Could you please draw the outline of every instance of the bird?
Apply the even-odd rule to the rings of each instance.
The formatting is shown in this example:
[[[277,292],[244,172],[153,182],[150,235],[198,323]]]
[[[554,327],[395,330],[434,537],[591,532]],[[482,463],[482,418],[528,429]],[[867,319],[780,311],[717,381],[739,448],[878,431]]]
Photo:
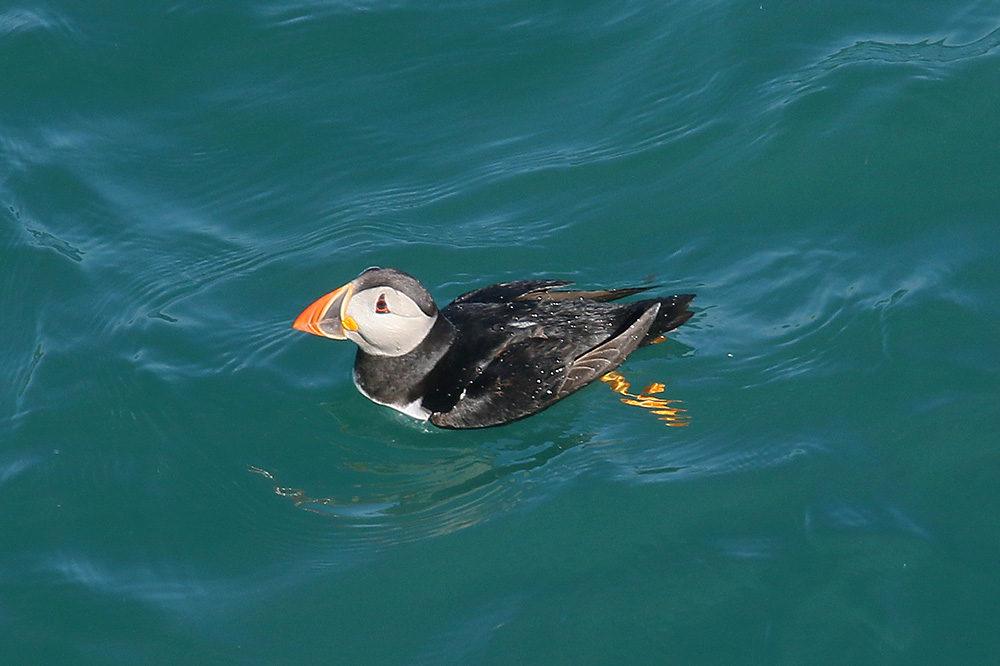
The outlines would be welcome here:
[[[635,349],[664,340],[664,334],[686,323],[694,313],[687,308],[696,295],[683,294],[625,302],[616,302],[654,287],[640,287],[582,290],[567,289],[574,283],[562,280],[530,279],[500,283],[467,292],[439,310],[429,291],[414,277],[398,269],[371,267],[343,286],[317,299],[294,320],[294,329],[330,339],[354,341],[358,348],[352,376],[358,390],[370,400],[441,428],[466,429],[499,426],[536,414],[617,368]]]

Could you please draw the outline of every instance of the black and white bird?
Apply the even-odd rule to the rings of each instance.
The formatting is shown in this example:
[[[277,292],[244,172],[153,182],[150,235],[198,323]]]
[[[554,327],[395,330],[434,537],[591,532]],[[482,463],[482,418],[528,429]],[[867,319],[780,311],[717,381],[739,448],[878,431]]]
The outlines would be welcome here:
[[[693,293],[621,303],[611,302],[646,290],[650,287],[576,291],[563,289],[572,283],[558,280],[525,280],[497,284],[466,293],[439,310],[427,289],[413,277],[396,269],[372,267],[342,287],[317,300],[300,314],[293,324],[294,329],[333,339],[352,341],[359,346],[353,371],[355,384],[368,399],[443,428],[477,428],[502,425],[541,411],[618,367],[633,350],[661,340],[663,335],[688,321],[693,314],[687,307],[694,297]]]

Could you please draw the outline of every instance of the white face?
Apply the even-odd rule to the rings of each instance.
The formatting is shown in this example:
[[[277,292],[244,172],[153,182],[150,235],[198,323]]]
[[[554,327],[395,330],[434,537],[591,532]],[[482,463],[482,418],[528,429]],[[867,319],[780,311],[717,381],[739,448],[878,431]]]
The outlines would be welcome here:
[[[437,318],[436,314],[432,317],[424,313],[416,303],[403,293],[390,287],[379,286],[356,292],[352,295],[342,316],[353,320],[358,330],[345,329],[346,336],[368,354],[384,356],[399,356],[413,350],[426,336]]]

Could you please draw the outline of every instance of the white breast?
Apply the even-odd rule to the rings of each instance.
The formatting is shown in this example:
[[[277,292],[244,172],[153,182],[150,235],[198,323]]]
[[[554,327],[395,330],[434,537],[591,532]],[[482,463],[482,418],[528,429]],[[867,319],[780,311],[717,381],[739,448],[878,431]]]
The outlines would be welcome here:
[[[425,421],[429,419],[431,412],[422,406],[419,399],[412,402],[403,404],[383,402],[366,393],[360,385],[355,376],[354,382],[359,391],[368,399],[378,404],[389,407],[418,420]]]

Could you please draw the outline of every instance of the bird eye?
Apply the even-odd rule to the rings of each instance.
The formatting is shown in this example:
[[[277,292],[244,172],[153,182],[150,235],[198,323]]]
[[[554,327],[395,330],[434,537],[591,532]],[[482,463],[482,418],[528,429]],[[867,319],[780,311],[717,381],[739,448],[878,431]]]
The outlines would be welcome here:
[[[380,294],[377,300],[375,308],[375,312],[380,314],[389,313],[390,311],[386,302],[384,294]]]

